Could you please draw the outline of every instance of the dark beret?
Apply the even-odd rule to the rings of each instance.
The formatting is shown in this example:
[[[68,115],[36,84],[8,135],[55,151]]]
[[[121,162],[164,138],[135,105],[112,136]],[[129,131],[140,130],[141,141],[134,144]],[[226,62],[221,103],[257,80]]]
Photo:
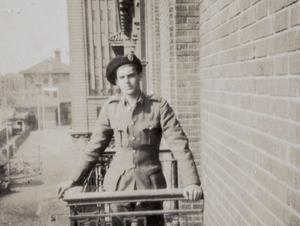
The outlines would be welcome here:
[[[112,85],[116,85],[115,81],[116,79],[116,70],[120,67],[124,65],[130,64],[135,66],[137,68],[138,72],[142,72],[142,65],[140,60],[133,54],[132,53],[122,56],[118,56],[112,59],[108,64],[106,70],[106,75],[107,79]]]

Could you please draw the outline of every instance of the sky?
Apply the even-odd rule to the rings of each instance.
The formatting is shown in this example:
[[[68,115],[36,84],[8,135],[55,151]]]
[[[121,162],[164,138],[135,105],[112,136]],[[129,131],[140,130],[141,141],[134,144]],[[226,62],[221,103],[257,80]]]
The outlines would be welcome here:
[[[67,19],[67,5],[66,0],[0,0],[0,75],[8,73],[18,73],[18,72],[29,68],[50,57],[54,57],[54,51],[58,49],[61,50],[61,58],[63,63],[69,64],[68,22]]]

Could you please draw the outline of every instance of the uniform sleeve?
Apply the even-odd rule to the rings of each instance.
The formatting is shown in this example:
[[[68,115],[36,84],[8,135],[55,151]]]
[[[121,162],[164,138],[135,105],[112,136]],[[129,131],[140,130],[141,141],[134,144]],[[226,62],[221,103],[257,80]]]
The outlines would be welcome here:
[[[99,116],[96,122],[96,124],[90,140],[87,145],[83,153],[79,155],[79,157],[77,160],[76,165],[74,169],[71,174],[70,179],[79,184],[83,183],[84,180],[88,175],[91,170],[97,162],[101,153],[105,151],[108,146],[113,135],[113,131],[110,126],[110,123],[108,115],[108,102],[103,107]]]
[[[178,121],[172,109],[168,103],[162,98],[160,109],[160,121],[164,137],[176,160],[178,161],[179,171],[180,172],[184,187],[192,184],[196,184],[200,185],[200,181],[195,163],[191,152],[188,145],[188,139]]]

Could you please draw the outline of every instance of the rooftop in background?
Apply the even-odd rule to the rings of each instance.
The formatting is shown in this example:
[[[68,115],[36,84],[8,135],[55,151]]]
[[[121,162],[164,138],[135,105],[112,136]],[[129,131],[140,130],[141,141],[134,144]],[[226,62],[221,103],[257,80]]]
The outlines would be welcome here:
[[[69,65],[67,65],[61,62],[61,58],[60,55],[61,51],[57,50],[55,52],[55,58],[53,58],[51,57],[29,68],[21,71],[19,73],[25,74],[46,73],[68,73],[70,72],[70,68]]]

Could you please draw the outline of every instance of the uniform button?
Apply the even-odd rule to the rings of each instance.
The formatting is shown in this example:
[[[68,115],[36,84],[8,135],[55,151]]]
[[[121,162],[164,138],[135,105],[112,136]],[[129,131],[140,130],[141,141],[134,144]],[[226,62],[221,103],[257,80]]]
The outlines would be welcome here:
[[[132,150],[132,151],[135,155],[137,152],[136,150]]]
[[[136,165],[132,165],[132,168],[136,168]]]
[[[137,139],[134,137],[130,138],[134,141]]]
[[[131,124],[132,126],[136,124],[132,121],[130,124]]]
[[[150,125],[149,129],[151,130],[152,128]]]
[[[128,106],[127,109],[129,112],[131,109],[131,107]]]

